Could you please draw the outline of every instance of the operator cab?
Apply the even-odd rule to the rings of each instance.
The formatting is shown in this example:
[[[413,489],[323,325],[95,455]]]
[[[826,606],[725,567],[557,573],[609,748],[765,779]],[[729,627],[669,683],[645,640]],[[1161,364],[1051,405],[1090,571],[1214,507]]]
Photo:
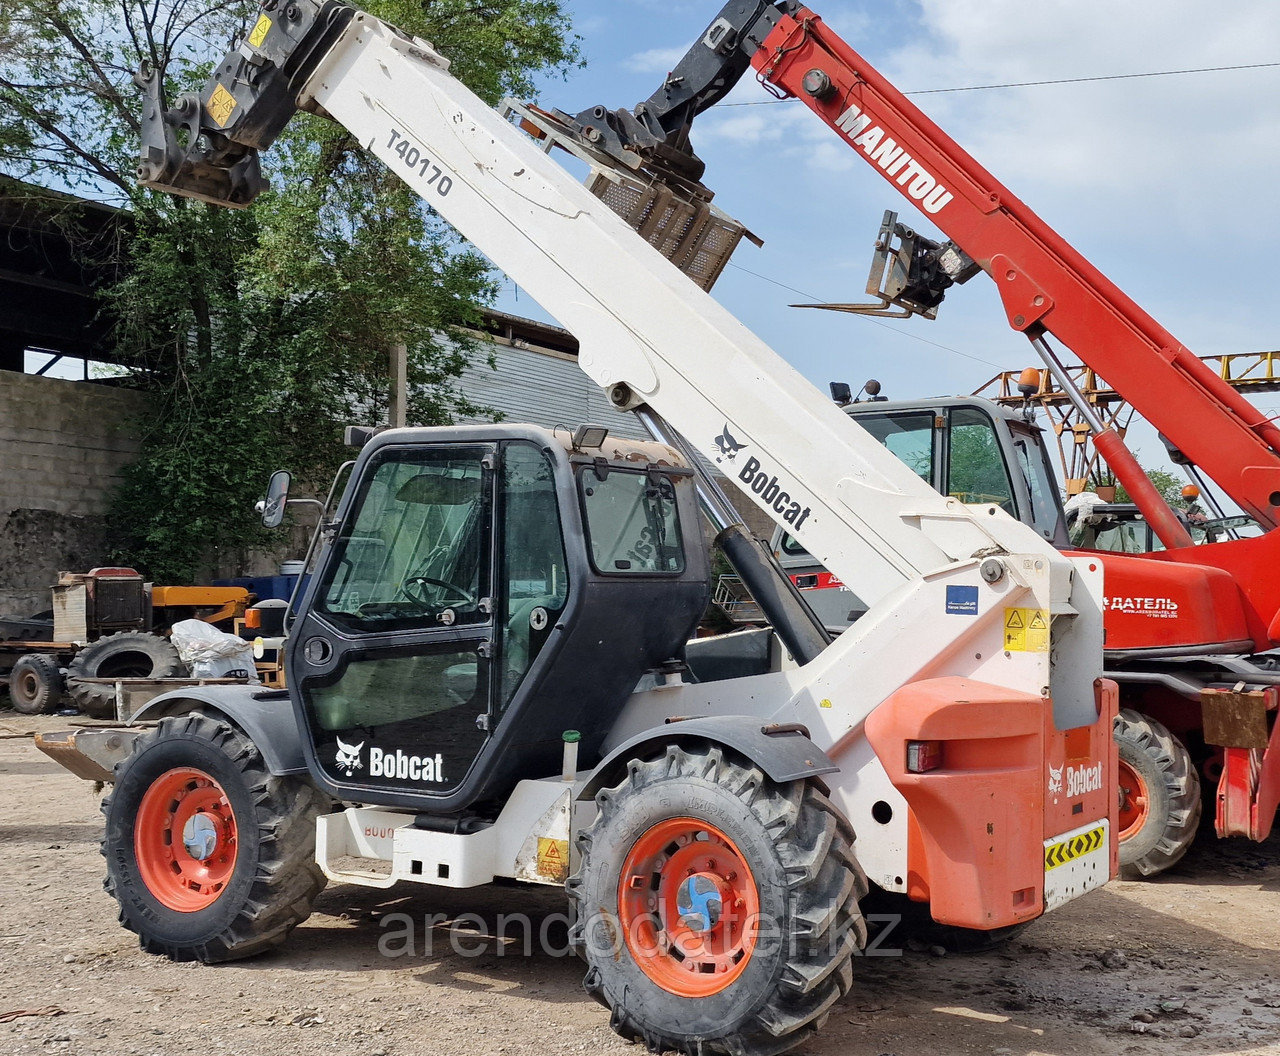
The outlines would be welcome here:
[[[849,403],[842,409],[936,490],[968,504],[995,504],[1060,548],[1068,546],[1066,520],[1040,427],[1024,418],[1021,413],[977,397],[953,397],[928,400],[886,402],[876,396],[878,385],[869,401]],[[774,532],[771,545],[780,562],[829,631],[841,631],[866,611],[866,605],[821,566],[799,542],[780,528]]]
[[[1068,530],[1072,545],[1081,549],[1108,552],[1138,554],[1161,551],[1166,548],[1137,506],[1131,503],[1106,503],[1098,501],[1093,493],[1086,492],[1071,498],[1066,507]],[[1262,531],[1256,520],[1246,515],[1207,518],[1199,510],[1184,511],[1175,508],[1174,512],[1183,523],[1195,544],[1214,543],[1259,535]]]
[[[557,773],[566,731],[580,731],[583,766],[591,766],[615,716],[642,676],[680,655],[708,601],[708,568],[691,471],[672,448],[655,444],[506,424],[380,432],[362,450],[336,514],[334,534],[317,567],[288,638],[286,664],[311,769],[333,797],[450,815],[504,799],[519,779]]]

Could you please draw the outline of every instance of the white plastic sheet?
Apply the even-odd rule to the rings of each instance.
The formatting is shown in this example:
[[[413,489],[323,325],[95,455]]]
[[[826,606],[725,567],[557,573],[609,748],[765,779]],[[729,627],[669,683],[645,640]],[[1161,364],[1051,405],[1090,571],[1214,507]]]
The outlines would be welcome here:
[[[188,664],[194,678],[246,677],[253,682],[260,682],[256,672],[252,645],[238,636],[221,631],[199,620],[185,620],[174,624],[171,631],[171,639],[182,660]]]

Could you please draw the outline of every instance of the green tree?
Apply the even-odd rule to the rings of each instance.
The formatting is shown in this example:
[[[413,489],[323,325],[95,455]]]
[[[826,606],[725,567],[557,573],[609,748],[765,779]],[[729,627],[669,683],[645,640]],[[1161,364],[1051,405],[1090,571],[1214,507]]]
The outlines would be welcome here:
[[[141,458],[126,474],[112,513],[120,534],[120,555],[162,580],[199,578],[264,540],[251,509],[269,470],[283,464],[318,485],[342,458],[336,423],[386,421],[388,354],[396,341],[409,348],[410,423],[439,424],[478,410],[460,397],[455,380],[476,348],[468,334],[497,288],[488,265],[402,183],[333,123],[299,114],[263,162],[274,187],[247,211],[231,211],[139,190],[133,181],[141,97],[129,80],[142,60],[162,72],[168,97],[199,86],[234,34],[243,34],[257,12],[252,4],[182,0],[12,0],[0,13],[0,169],[10,175],[126,207],[132,213],[132,236],[110,251],[126,256],[127,276],[105,299],[114,319],[117,353],[130,369],[132,383],[152,394]],[[534,77],[581,61],[562,0],[374,0],[364,8],[441,48],[453,61],[453,71],[486,100],[531,92]]]
[[[1168,504],[1175,509],[1188,509],[1193,505],[1195,500],[1185,497],[1182,492],[1187,483],[1185,479],[1170,471],[1161,469],[1149,469],[1143,468],[1148,478]],[[1125,488],[1112,478],[1111,482],[1116,488],[1116,503],[1131,503],[1133,500]]]

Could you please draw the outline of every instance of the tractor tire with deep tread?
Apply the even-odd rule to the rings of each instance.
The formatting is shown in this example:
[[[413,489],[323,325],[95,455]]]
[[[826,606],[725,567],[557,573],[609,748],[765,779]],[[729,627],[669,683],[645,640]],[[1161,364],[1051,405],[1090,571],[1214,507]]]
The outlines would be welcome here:
[[[104,888],[118,902],[120,923],[138,935],[141,949],[179,961],[223,962],[251,957],[280,945],[295,926],[307,918],[327,880],[314,859],[316,818],[328,808],[328,800],[306,779],[271,775],[257,747],[243,732],[220,717],[197,711],[166,719],[136,740],[132,754],[117,767],[114,789],[101,805],[107,823],[101,850],[108,864]],[[186,853],[182,832],[165,834],[147,826],[159,790],[160,814],[182,818],[180,802],[185,789],[172,794],[173,805],[165,806],[175,775],[182,782],[189,773],[205,779],[204,788],[189,780],[191,793],[222,793],[220,807],[233,837],[233,852],[216,894],[193,895],[183,888],[187,880],[166,875],[203,864]]]
[[[618,1033],[655,1051],[673,1050],[695,1056],[716,1053],[752,1056],[779,1054],[813,1035],[852,985],[852,959],[866,943],[866,926],[858,905],[869,885],[853,854],[853,829],[814,780],[775,784],[751,763],[718,747],[669,747],[661,757],[630,760],[622,782],[597,794],[598,818],[579,838],[580,869],[567,885],[577,915],[570,939],[588,963],[584,989],[611,1010],[611,1027]],[[700,931],[694,945],[677,948],[688,918],[672,913],[675,895],[694,880],[681,857],[700,847],[716,852],[702,869],[718,866],[722,902],[742,905],[738,892],[747,884],[760,924],[752,946],[728,953],[738,961],[709,964],[718,932]],[[670,843],[651,860],[638,856],[656,832],[659,848],[671,826],[686,826],[692,835]],[[640,954],[628,935],[652,935],[657,944]],[[650,915],[632,916],[637,890]]]
[[[19,657],[10,672],[8,681],[10,704],[13,709],[21,714],[34,715],[55,711],[62,701],[64,686],[61,670],[55,658],[42,654],[26,654]]]
[[[116,718],[115,687],[107,683],[91,683],[80,680],[87,678],[161,678],[184,677],[189,673],[169,639],[141,632],[123,632],[106,636],[79,650],[67,668],[67,691],[84,714],[97,718]]]
[[[1121,878],[1133,880],[1154,876],[1173,866],[1185,855],[1196,834],[1202,811],[1199,775],[1187,749],[1162,723],[1131,709],[1121,709],[1115,723],[1115,734],[1121,762],[1122,805],[1119,853]],[[1125,787],[1131,782],[1136,788]]]

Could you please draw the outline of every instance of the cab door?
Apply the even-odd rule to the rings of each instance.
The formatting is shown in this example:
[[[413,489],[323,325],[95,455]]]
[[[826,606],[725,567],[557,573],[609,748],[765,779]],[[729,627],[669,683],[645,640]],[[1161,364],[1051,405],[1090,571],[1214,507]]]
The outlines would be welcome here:
[[[471,443],[381,447],[362,470],[355,492],[312,588],[305,615],[294,627],[289,640],[288,673],[308,729],[313,762],[335,787],[442,798],[460,786],[488,740],[493,710],[493,531],[495,444]]]

